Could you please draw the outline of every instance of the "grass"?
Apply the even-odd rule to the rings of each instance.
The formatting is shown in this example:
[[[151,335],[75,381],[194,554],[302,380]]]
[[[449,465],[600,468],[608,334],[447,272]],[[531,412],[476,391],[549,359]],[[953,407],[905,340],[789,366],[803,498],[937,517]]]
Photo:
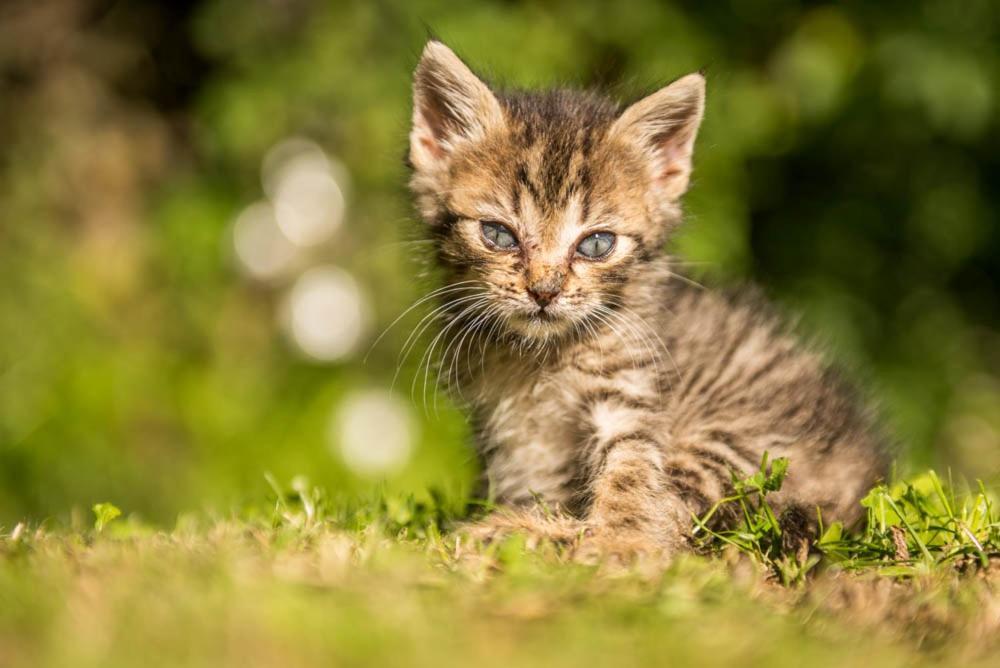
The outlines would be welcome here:
[[[982,488],[960,495],[930,472],[911,481],[874,489],[865,500],[868,518],[862,527],[827,526],[808,549],[787,549],[768,499],[780,486],[785,464],[763,462],[757,475],[737,482],[735,493],[714,511],[737,509],[741,522],[727,531],[713,530],[711,516],[696,519],[700,555],[684,555],[660,571],[604,573],[572,562],[561,547],[547,544],[528,552],[523,536],[490,545],[469,545],[445,530],[469,510],[441,495],[418,499],[377,496],[365,502],[338,501],[298,479],[289,490],[272,480],[274,505],[234,517],[185,516],[171,531],[146,526],[106,503],[94,506],[94,527],[60,528],[21,525],[0,533],[0,666],[299,666],[376,665],[575,666],[684,665],[853,666],[865,662],[885,667],[941,664],[995,665],[1000,656],[1000,601],[995,563],[1000,553],[1000,527],[992,497]]]
[[[731,547],[746,555],[785,584],[801,583],[812,569],[819,565],[855,572],[871,570],[880,575],[896,577],[917,576],[948,568],[961,571],[976,567],[991,569],[993,557],[1000,556],[1000,512],[993,497],[980,481],[975,491],[956,495],[954,484],[944,485],[933,470],[911,480],[874,487],[861,502],[867,513],[862,528],[846,528],[839,522],[825,525],[822,516],[818,515],[819,537],[808,545],[789,547],[782,534],[781,525],[766,497],[780,490],[788,468],[787,459],[779,459],[769,464],[766,452],[758,472],[744,479],[733,477],[734,494],[720,501],[703,516],[693,518],[696,541],[703,551],[718,553],[722,548]],[[726,507],[739,520],[736,525],[725,530],[712,530],[711,519]]]

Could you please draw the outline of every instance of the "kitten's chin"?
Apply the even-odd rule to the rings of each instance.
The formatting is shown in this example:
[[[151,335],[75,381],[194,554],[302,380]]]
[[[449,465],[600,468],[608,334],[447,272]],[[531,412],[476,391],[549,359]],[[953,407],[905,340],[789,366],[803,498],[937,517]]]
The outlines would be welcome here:
[[[541,341],[548,341],[561,338],[568,334],[572,331],[572,323],[568,318],[553,316],[546,313],[540,313],[527,316],[518,315],[511,317],[508,321],[508,325],[511,330],[524,338]]]

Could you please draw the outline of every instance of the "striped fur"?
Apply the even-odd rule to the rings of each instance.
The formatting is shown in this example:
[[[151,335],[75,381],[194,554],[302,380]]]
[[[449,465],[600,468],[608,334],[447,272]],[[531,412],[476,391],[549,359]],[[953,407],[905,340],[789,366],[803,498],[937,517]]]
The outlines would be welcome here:
[[[511,508],[529,508],[540,499],[566,513],[552,521],[532,512],[500,514],[481,528],[486,534],[518,528],[560,539],[584,534],[581,554],[672,552],[685,546],[692,513],[701,513],[728,491],[732,474],[753,472],[764,452],[791,459],[790,475],[776,502],[801,524],[802,515],[851,521],[858,515],[860,495],[885,472],[886,461],[871,415],[849,386],[817,353],[799,344],[765,303],[751,293],[728,295],[700,289],[673,272],[662,245],[680,220],[680,198],[688,185],[694,140],[702,113],[704,85],[701,75],[690,75],[625,109],[593,94],[565,91],[495,93],[442,44],[427,45],[415,78],[415,104],[410,154],[412,188],[449,286],[442,292],[439,376],[467,405],[475,421],[486,486],[495,500]],[[581,237],[598,230],[616,234],[616,246],[605,259],[591,260],[573,253]],[[503,222],[517,236],[519,246],[507,251],[489,247],[480,228],[482,220]],[[530,295],[541,288],[559,293],[544,309]]]

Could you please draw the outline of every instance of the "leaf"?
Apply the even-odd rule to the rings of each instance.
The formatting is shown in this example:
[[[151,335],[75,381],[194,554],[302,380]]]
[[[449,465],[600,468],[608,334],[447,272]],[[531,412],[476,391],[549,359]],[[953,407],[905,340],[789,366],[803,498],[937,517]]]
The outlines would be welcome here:
[[[121,510],[111,503],[98,503],[93,506],[92,510],[95,516],[95,522],[94,527],[96,531],[101,532],[108,525],[121,515]]]
[[[763,489],[767,491],[777,491],[781,489],[783,481],[787,474],[789,463],[788,458],[782,457],[772,460],[770,471],[764,483]]]
[[[843,524],[840,522],[835,522],[829,526],[820,538],[817,545],[823,546],[832,543],[839,542],[843,536]]]

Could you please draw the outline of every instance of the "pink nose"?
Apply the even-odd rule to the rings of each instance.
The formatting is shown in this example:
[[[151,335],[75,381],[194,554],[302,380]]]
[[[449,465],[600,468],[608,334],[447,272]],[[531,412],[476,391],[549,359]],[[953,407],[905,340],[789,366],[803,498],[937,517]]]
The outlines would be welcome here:
[[[544,308],[552,302],[557,297],[560,292],[560,289],[535,289],[529,288],[528,292],[540,307]]]

